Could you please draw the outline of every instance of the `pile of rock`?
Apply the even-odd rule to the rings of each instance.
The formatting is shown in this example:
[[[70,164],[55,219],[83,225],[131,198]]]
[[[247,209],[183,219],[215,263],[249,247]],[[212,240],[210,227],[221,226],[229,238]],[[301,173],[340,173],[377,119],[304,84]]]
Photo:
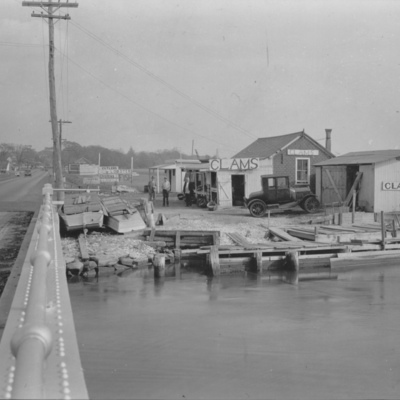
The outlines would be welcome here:
[[[93,232],[85,236],[81,235],[81,246],[76,238],[66,238],[62,239],[62,244],[64,256],[66,262],[67,274],[72,275],[84,275],[94,270],[97,276],[101,267],[118,269],[135,268],[146,266],[152,260],[158,249],[147,245],[144,241],[129,237],[105,233]],[[81,249],[83,245],[86,249]]]

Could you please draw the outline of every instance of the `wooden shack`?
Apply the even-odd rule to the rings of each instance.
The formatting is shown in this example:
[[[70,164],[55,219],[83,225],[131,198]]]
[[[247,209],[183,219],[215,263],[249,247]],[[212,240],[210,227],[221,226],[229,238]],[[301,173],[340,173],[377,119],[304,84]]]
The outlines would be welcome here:
[[[224,206],[238,206],[243,205],[243,196],[247,197],[253,192],[261,190],[261,175],[288,175],[291,187],[309,185],[314,191],[315,181],[314,163],[335,157],[331,152],[331,129],[326,129],[326,146],[324,147],[306,133],[302,131],[284,135],[259,138],[234,156],[234,158],[226,160],[210,160],[211,170],[217,171],[218,189],[218,202]]]
[[[400,211],[400,150],[379,150],[375,151],[353,152],[314,164],[316,171],[316,194],[322,205],[342,204],[347,205],[353,194],[356,190],[356,205],[367,212],[391,212]]]

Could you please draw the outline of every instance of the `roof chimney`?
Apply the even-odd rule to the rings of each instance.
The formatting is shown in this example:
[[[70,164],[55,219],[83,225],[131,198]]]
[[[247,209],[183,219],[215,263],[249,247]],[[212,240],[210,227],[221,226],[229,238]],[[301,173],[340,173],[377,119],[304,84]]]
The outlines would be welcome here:
[[[325,146],[328,151],[331,152],[331,135],[332,129],[325,129],[326,133],[326,144]]]

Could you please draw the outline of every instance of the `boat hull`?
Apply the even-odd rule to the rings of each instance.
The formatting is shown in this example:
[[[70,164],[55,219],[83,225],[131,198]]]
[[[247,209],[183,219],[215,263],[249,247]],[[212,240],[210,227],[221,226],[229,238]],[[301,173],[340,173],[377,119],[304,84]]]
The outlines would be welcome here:
[[[119,233],[126,233],[139,230],[145,229],[146,225],[141,216],[139,212],[136,212],[132,214],[127,214],[111,216],[105,216],[104,220],[104,224],[111,229]]]
[[[101,228],[104,223],[104,215],[102,211],[98,212],[86,212],[75,214],[71,214],[67,215],[61,212],[59,213],[60,217],[63,222],[64,228],[68,231],[80,230],[87,229],[92,229]]]

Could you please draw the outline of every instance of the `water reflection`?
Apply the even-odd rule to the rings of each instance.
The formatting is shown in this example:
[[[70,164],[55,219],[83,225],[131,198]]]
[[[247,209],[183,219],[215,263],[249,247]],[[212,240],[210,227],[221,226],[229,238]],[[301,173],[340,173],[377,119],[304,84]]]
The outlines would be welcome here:
[[[339,275],[336,280],[302,280],[302,274],[297,276],[298,283],[291,282],[287,275],[259,275],[246,273],[208,277],[186,269],[174,267],[165,277],[155,279],[152,269],[128,271],[97,278],[71,278],[69,287],[84,369],[90,395],[92,399],[113,398],[167,399],[175,398],[236,399],[243,398],[306,399],[357,398],[398,398],[400,365],[398,361],[400,325],[398,314],[400,306],[400,274],[396,267],[365,272],[359,271]]]

